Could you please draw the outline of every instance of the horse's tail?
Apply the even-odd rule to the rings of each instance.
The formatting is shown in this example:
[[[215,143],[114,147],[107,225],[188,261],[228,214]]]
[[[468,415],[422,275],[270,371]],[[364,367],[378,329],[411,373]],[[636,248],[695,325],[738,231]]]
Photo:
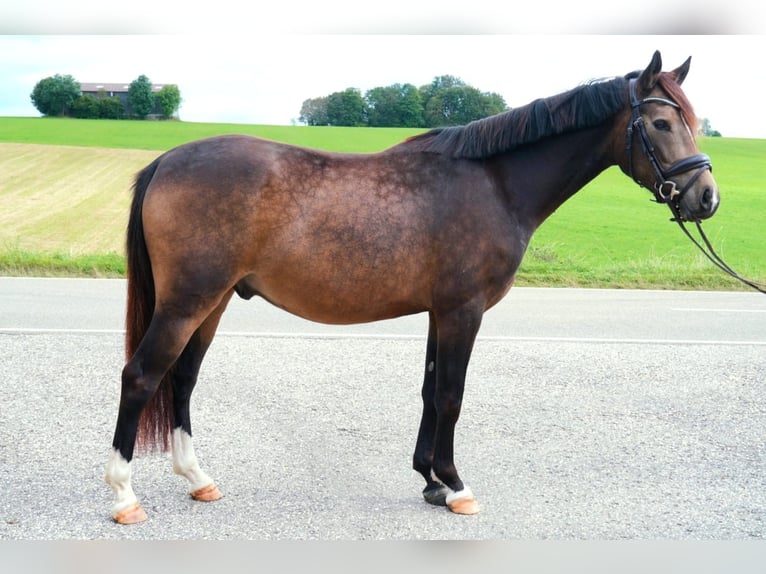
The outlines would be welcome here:
[[[126,250],[127,256],[127,300],[125,349],[128,362],[136,352],[150,324],[155,306],[155,288],[151,264],[145,240],[142,217],[143,207],[146,192],[160,162],[160,157],[136,175],[133,190],[133,196],[127,230]],[[172,368],[163,378],[158,388],[141,413],[136,436],[136,445],[139,450],[168,450],[173,421],[173,397],[171,381],[173,374]]]

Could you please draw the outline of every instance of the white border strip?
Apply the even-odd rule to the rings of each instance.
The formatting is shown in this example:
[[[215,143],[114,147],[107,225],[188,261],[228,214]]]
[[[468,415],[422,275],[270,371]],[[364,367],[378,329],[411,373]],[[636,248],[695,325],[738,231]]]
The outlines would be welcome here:
[[[736,340],[655,339],[579,337],[543,337],[525,336],[479,335],[476,341],[505,342],[538,342],[561,343],[600,344],[667,345],[705,345],[728,346],[766,346],[766,341]],[[367,340],[415,340],[422,341],[426,339],[425,335],[404,334],[368,333],[271,332],[219,331],[216,337],[278,339],[311,339],[344,340],[354,339]],[[45,334],[60,335],[73,334],[96,335],[102,334],[115,335],[124,335],[125,330],[107,329],[64,329],[42,328],[0,328],[0,334],[17,335],[28,334],[32,335]]]
[[[0,334],[116,334],[125,335],[125,329],[93,329],[51,328],[4,328],[0,327]]]
[[[706,312],[713,313],[711,312],[730,313],[766,313],[766,309],[739,309],[717,308],[670,308],[671,311],[684,312]]]

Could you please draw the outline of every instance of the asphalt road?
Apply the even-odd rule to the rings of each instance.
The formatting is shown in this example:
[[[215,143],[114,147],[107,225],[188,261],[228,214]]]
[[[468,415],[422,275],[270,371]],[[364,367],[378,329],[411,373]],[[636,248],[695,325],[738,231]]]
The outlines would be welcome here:
[[[0,539],[514,539],[668,539],[672,540],[759,539],[766,537],[766,400],[766,298],[757,293],[516,289],[486,315],[469,370],[464,407],[457,431],[456,464],[482,506],[481,514],[464,518],[423,503],[421,478],[409,467],[420,414],[419,394],[427,323],[425,315],[353,327],[324,326],[297,319],[260,301],[233,301],[205,362],[192,404],[196,452],[225,495],[218,503],[196,503],[187,496],[185,481],[172,473],[168,455],[141,456],[133,463],[134,487],[150,517],[146,523],[124,528],[110,522],[111,491],[103,481],[119,397],[124,289],[122,280],[0,279]]]

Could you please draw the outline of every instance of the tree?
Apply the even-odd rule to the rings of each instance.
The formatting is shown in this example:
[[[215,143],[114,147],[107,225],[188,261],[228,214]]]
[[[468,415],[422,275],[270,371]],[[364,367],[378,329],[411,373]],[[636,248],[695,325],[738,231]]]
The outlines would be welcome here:
[[[348,88],[342,92],[336,92],[328,96],[327,103],[327,108],[328,124],[335,126],[343,126],[352,127],[365,125],[365,105],[360,90],[353,88]]]
[[[510,110],[502,95],[495,93],[486,92],[482,94],[484,102],[483,118]]]
[[[717,130],[713,130],[709,118],[702,118],[700,121],[700,125],[699,129],[700,135],[704,136],[713,137],[721,137],[721,133]]]
[[[305,100],[302,105],[299,120],[308,125],[360,126],[365,125],[372,127],[431,127],[459,125],[506,111],[508,108],[502,96],[496,93],[481,92],[454,76],[436,76],[431,83],[418,88],[411,84],[394,84],[384,87],[376,87],[368,90],[362,99],[359,89],[349,88],[342,92],[336,92],[326,97]]]
[[[30,96],[32,103],[43,115],[50,116],[57,116],[68,115],[70,107],[74,100],[80,96],[80,84],[70,75],[63,75],[57,74],[53,76],[45,78],[36,84]]]
[[[180,106],[182,99],[178,86],[173,84],[163,86],[154,96],[154,99],[164,119],[168,119],[174,116],[177,112]]]
[[[368,125],[372,127],[424,127],[422,99],[416,87],[411,84],[394,84],[387,87],[379,87],[373,88],[366,93],[364,98],[367,109],[367,115]]]
[[[365,104],[367,109],[368,126],[373,127],[398,127],[399,121],[397,110],[398,92],[396,85],[386,87],[379,87],[373,88],[367,91],[364,97]]]
[[[405,84],[401,87],[400,94],[400,98],[397,106],[399,114],[401,127],[425,127],[424,109],[422,96],[419,90],[413,84]]]
[[[305,100],[302,105],[299,117],[299,121],[310,126],[325,126],[329,124],[327,113],[327,97],[320,97]]]
[[[128,95],[127,99],[131,115],[140,119],[144,119],[154,110],[154,97],[152,91],[152,85],[149,79],[145,75],[141,75],[129,85]]]
[[[431,83],[420,88],[421,95],[423,100],[424,106],[428,104],[428,100],[437,95],[440,91],[455,87],[460,87],[465,86],[465,83],[460,79],[454,76],[448,75],[436,76]]]
[[[461,125],[465,124],[481,116],[481,94],[477,89],[466,86],[454,86],[437,91],[428,101],[425,111],[426,121],[429,127],[435,127]]]
[[[435,78],[431,84],[421,88],[425,105],[424,113],[427,126],[432,127],[463,125],[472,121],[500,113],[508,109],[504,99],[498,93],[483,93],[453,76],[441,76]]]

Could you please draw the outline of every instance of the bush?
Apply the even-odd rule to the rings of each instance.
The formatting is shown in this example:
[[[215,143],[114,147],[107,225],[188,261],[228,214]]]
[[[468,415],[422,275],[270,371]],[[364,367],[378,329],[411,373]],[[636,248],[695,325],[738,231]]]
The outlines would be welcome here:
[[[80,119],[120,119],[124,117],[124,105],[118,97],[97,97],[87,94],[75,99],[70,107],[70,113],[72,117]]]
[[[122,119],[125,114],[125,108],[121,100],[117,97],[106,97],[99,100],[99,118],[106,119]]]
[[[93,95],[82,95],[75,99],[70,106],[70,113],[72,117],[83,119],[96,119],[100,117],[100,107],[99,102]]]

